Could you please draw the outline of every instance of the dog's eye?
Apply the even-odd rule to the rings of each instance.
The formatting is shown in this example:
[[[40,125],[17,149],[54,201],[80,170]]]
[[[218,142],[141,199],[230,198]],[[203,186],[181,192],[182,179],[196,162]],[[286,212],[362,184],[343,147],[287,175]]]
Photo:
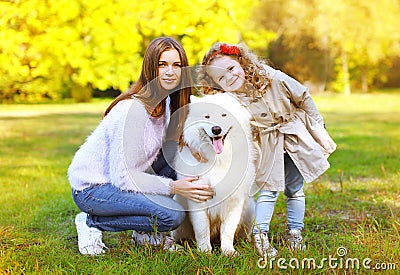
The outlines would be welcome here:
[[[222,117],[226,117],[228,115],[224,113],[223,112]]]
[[[210,117],[210,115],[205,115],[204,117],[207,119],[211,118]]]

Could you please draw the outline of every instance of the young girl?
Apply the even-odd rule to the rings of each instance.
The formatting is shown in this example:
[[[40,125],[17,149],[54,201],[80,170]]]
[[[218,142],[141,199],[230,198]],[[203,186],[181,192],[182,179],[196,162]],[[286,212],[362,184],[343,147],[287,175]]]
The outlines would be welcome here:
[[[217,90],[235,93],[243,105],[247,106],[253,117],[251,123],[255,140],[260,154],[256,180],[256,185],[260,191],[257,201],[255,223],[253,230],[255,245],[261,256],[275,257],[278,251],[270,245],[268,238],[269,227],[279,192],[283,191],[287,198],[288,229],[286,236],[291,249],[304,249],[301,232],[304,226],[305,198],[303,189],[304,181],[311,182],[317,178],[327,170],[329,166],[327,158],[337,147],[326,131],[323,119],[316,107],[307,88],[292,78],[280,71],[273,69],[243,46],[215,43],[204,57],[198,78],[199,85],[204,93],[213,93]]]
[[[126,92],[117,97],[107,109],[101,122],[76,153],[68,170],[68,176],[72,189],[73,198],[77,206],[83,211],[76,216],[75,220],[78,236],[79,251],[83,254],[96,255],[104,253],[107,248],[102,241],[102,231],[113,231],[134,230],[132,241],[137,244],[163,245],[164,249],[173,250],[180,248],[169,238],[160,233],[177,228],[185,217],[184,208],[171,198],[171,194],[178,194],[196,201],[204,201],[212,197],[213,193],[209,186],[191,183],[198,178],[185,178],[173,181],[174,174],[161,156],[157,158],[164,140],[167,124],[172,125],[171,133],[180,133],[186,116],[185,106],[189,101],[191,82],[189,71],[183,69],[189,65],[185,52],[181,45],[172,38],[160,37],[150,43],[145,54],[141,73],[137,82]]]

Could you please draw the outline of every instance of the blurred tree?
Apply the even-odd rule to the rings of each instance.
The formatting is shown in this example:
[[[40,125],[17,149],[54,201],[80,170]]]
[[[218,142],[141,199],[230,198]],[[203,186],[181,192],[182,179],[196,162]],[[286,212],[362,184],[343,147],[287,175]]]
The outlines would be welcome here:
[[[293,58],[285,63],[285,69],[288,68],[294,75],[298,75],[313,81],[329,80],[332,76],[331,88],[346,93],[350,93],[352,87],[360,87],[363,91],[368,91],[368,87],[376,78],[383,79],[392,58],[399,55],[400,37],[400,16],[399,0],[373,0],[367,1],[345,0],[332,1],[328,0],[262,0],[262,12],[258,18],[259,22],[266,28],[276,32],[279,44],[275,44],[275,53],[280,45],[280,54],[291,53]],[[315,76],[312,67],[319,67],[321,77]]]
[[[48,98],[72,97],[79,101],[91,100],[92,90],[125,90],[131,82],[136,80],[139,74],[145,48],[152,39],[159,36],[172,36],[181,41],[187,51],[191,64],[198,63],[208,48],[216,41],[236,42],[243,41],[255,49],[267,47],[274,34],[261,28],[251,21],[252,12],[259,2],[252,0],[233,0],[229,1],[215,0],[150,0],[142,1],[120,0],[116,1],[96,0],[16,0],[12,1],[0,1],[0,81],[0,101],[38,101]]]
[[[102,0],[0,0],[0,101],[36,101],[66,97],[72,97],[79,101],[90,100],[93,90],[123,91],[138,77],[144,51],[150,41],[157,36],[172,36],[181,41],[187,52],[191,65],[199,63],[207,50],[216,40],[231,43],[244,42],[259,54],[269,56],[280,67],[303,82],[309,81],[321,91],[328,87],[349,93],[352,86],[367,91],[370,84],[387,81],[386,73],[400,52],[400,5],[398,0],[372,0],[368,1],[340,0],[333,2],[329,0],[162,0],[133,1],[129,0],[108,1]]]
[[[395,0],[372,0],[368,1],[346,0],[336,1],[334,5],[329,1],[318,1],[317,8],[318,17],[315,18],[314,30],[317,36],[327,36],[328,42],[328,46],[332,54],[337,57],[337,66],[338,78],[335,84],[339,84],[338,89],[343,89],[345,93],[350,93],[350,83],[353,86],[360,86],[364,92],[368,91],[368,87],[373,81],[373,80],[386,72],[385,70],[377,70],[378,66],[382,69],[382,62],[386,63],[387,59],[399,54],[400,31],[398,28],[400,21],[398,15],[400,11],[399,1]]]
[[[315,7],[316,4],[314,0],[301,0],[297,1],[289,0],[283,0],[279,1],[273,0],[263,0],[260,9],[264,12],[259,12],[256,16],[256,20],[265,28],[275,32],[277,39],[271,43],[267,53],[266,53],[276,67],[283,70],[300,81],[307,84],[313,92],[325,90],[329,80],[330,82],[333,69],[333,61],[327,48],[327,42],[326,37],[316,37],[312,25],[317,11]]]
[[[119,1],[115,4],[108,1],[68,0],[49,1],[39,0],[24,0],[26,1],[0,2],[0,9],[3,15],[0,20],[1,26],[0,38],[7,43],[0,45],[1,76],[5,81],[0,82],[0,88],[2,100],[38,101],[42,98],[50,98],[55,99],[66,96],[71,96],[80,101],[90,100],[92,88],[104,89],[111,87],[126,88],[132,75],[132,70],[141,66],[135,62],[135,55],[139,57],[141,36],[131,26],[128,17],[135,18],[136,1]]]

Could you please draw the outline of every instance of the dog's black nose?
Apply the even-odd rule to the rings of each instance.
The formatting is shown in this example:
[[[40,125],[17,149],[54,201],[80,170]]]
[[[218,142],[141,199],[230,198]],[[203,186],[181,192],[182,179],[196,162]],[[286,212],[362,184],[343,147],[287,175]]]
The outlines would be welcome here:
[[[222,132],[222,130],[220,126],[213,126],[211,129],[213,134],[218,135]]]

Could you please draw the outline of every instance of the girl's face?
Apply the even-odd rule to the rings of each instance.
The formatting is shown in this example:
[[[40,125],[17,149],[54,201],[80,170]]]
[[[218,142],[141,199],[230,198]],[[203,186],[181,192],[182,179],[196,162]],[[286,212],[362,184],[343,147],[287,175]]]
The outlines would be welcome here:
[[[181,69],[182,65],[181,64],[181,60],[178,51],[175,49],[168,49],[161,54],[158,64],[158,78],[160,82],[161,87],[168,91],[174,89],[179,85],[181,78]]]
[[[222,56],[218,57],[210,63],[210,65],[206,70],[208,74],[213,80],[216,83],[224,90],[228,92],[237,92],[241,90],[245,81],[245,75],[244,71],[239,62],[232,58],[228,56]]]

